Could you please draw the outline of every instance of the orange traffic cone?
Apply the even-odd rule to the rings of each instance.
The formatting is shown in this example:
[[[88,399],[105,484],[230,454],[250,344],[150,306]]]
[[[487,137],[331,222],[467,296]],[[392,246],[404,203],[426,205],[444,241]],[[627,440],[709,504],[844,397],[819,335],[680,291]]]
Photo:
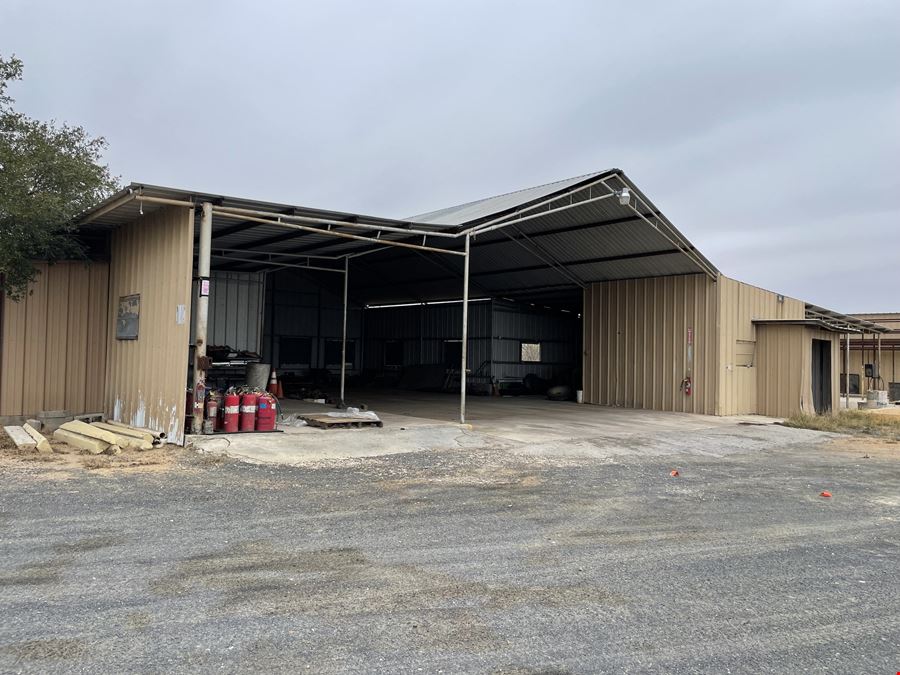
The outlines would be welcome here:
[[[271,372],[269,381],[267,387],[267,392],[277,396],[277,390],[278,386],[277,379],[277,374],[274,368]]]

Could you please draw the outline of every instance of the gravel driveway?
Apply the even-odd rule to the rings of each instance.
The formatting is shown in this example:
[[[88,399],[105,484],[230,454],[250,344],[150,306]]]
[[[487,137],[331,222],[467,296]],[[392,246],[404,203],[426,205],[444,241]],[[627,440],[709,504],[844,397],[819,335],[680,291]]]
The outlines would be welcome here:
[[[633,452],[596,459],[477,448],[411,453],[292,467],[248,464],[181,451],[166,465],[116,469],[61,468],[6,458],[0,465],[0,666],[2,672],[180,672],[217,671],[586,673],[591,672],[897,672],[900,661],[900,446],[856,439],[831,439],[809,432],[776,449],[752,448],[718,456],[679,453],[677,442],[665,454]]]

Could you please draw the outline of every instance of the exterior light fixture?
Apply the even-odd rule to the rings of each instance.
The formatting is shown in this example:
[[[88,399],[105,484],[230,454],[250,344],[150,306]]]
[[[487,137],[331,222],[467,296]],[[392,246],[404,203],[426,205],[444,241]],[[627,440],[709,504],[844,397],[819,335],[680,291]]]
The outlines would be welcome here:
[[[621,205],[629,205],[631,196],[630,191],[627,187],[615,192]]]

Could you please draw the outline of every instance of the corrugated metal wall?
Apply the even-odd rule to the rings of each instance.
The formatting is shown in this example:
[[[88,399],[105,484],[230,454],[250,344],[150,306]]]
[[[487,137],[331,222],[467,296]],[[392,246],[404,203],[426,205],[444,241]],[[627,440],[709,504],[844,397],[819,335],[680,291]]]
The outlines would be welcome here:
[[[805,348],[804,330],[802,326],[792,326],[762,325],[757,328],[756,357],[757,391],[758,396],[756,413],[771,416],[788,416],[800,412],[803,381],[803,363],[812,357]]]
[[[210,276],[210,291],[208,311],[208,345],[227,345],[237,350],[249,350],[259,353],[264,304],[264,274],[256,273],[212,270]],[[193,314],[190,324],[190,344],[194,343]],[[192,297],[196,297],[196,280],[192,285]]]
[[[108,265],[104,263],[73,263],[37,264],[40,274],[30,289],[30,293],[19,303],[4,298],[0,368],[0,416],[33,416],[43,410],[67,410],[75,414],[102,411],[107,339]]]
[[[343,304],[342,297],[290,271],[268,273],[265,285],[266,303],[262,350],[264,360],[288,371],[304,371],[310,368],[325,368],[329,364],[325,364],[325,343],[330,340],[338,340],[342,338]],[[352,375],[360,370],[363,356],[360,343],[362,335],[362,308],[351,302],[348,311],[348,341],[354,341],[354,345],[347,345],[356,352],[348,354],[348,360],[354,365],[346,371]],[[309,337],[311,344],[310,363],[286,363],[280,354],[280,339],[292,337]],[[339,366],[331,369],[338,373]]]
[[[109,342],[106,388],[106,411],[113,419],[166,432],[171,443],[182,443],[184,423],[190,332],[191,283],[193,251],[193,210],[179,207],[170,207],[142,217],[134,223],[115,230],[111,237]],[[116,340],[115,335],[116,311],[120,297],[140,293],[139,336],[137,340]]]
[[[719,360],[718,381],[719,403],[716,414],[725,415],[752,414],[757,412],[757,376],[755,370],[755,353],[757,345],[757,327],[752,321],[756,319],[803,319],[805,315],[805,304],[800,301],[721,276],[717,284],[719,315]]]
[[[812,343],[814,339],[828,341],[831,345],[831,410],[836,411],[839,406],[838,394],[840,367],[838,360],[840,356],[840,339],[838,334],[801,326],[759,325],[757,329],[756,363],[758,399],[756,413],[776,417],[788,417],[800,413],[815,414],[812,389]]]
[[[405,307],[373,308],[365,310],[365,367],[381,371],[384,367],[384,343],[389,340],[403,340],[403,365],[428,364],[441,364],[444,360],[444,342],[452,340],[460,341],[462,332],[462,307],[460,303]],[[489,372],[491,357],[491,302],[474,302],[469,305],[468,328],[468,361],[473,372],[483,366]]]
[[[578,338],[579,322],[576,315],[553,310],[537,311],[519,303],[510,303],[496,300],[492,302],[493,310],[491,326],[492,342],[490,355],[493,375],[500,379],[520,380],[529,374],[535,374],[545,379],[568,378],[572,371],[581,367],[578,349]],[[539,342],[541,346],[541,363],[521,363],[521,343],[523,342]]]
[[[584,291],[584,400],[588,403],[636,408],[714,414],[716,399],[716,328],[717,308],[714,283],[707,276],[699,274],[594,283]],[[679,387],[690,371],[693,384],[693,395],[686,396]],[[689,333],[693,335],[692,366],[689,370]]]

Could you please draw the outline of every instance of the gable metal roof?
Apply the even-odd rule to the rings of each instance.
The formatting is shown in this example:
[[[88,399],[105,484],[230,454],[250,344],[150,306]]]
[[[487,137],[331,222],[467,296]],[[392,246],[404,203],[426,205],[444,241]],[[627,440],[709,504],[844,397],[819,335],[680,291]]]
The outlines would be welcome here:
[[[613,170],[596,172],[482,199],[410,217],[411,222],[456,226],[476,222],[483,217],[496,215],[562,191],[587,180],[606,174],[612,174],[617,170]]]
[[[139,219],[141,214],[165,205],[127,198],[127,192],[174,203],[197,205],[206,200],[214,204],[213,239],[214,268],[251,271],[277,269],[279,264],[298,264],[297,256],[332,258],[366,255],[352,259],[350,281],[353,298],[366,304],[454,299],[461,295],[462,258],[394,248],[383,249],[386,240],[422,244],[445,250],[462,251],[465,232],[472,233],[470,268],[473,292],[482,295],[577,300],[586,284],[599,281],[670,275],[705,273],[715,279],[719,271],[686,239],[620,170],[610,169],[480,200],[400,220],[222,196],[137,183],[83,215],[84,228],[106,230]],[[328,219],[331,224],[300,232],[273,221],[291,216]],[[360,233],[352,224],[417,230],[418,236],[386,230],[361,239],[335,238],[334,233]],[[245,209],[268,216],[262,221],[224,214],[226,209]],[[624,188],[630,190],[632,198],[624,204],[615,195]],[[336,267],[342,264],[328,261],[315,264]]]

